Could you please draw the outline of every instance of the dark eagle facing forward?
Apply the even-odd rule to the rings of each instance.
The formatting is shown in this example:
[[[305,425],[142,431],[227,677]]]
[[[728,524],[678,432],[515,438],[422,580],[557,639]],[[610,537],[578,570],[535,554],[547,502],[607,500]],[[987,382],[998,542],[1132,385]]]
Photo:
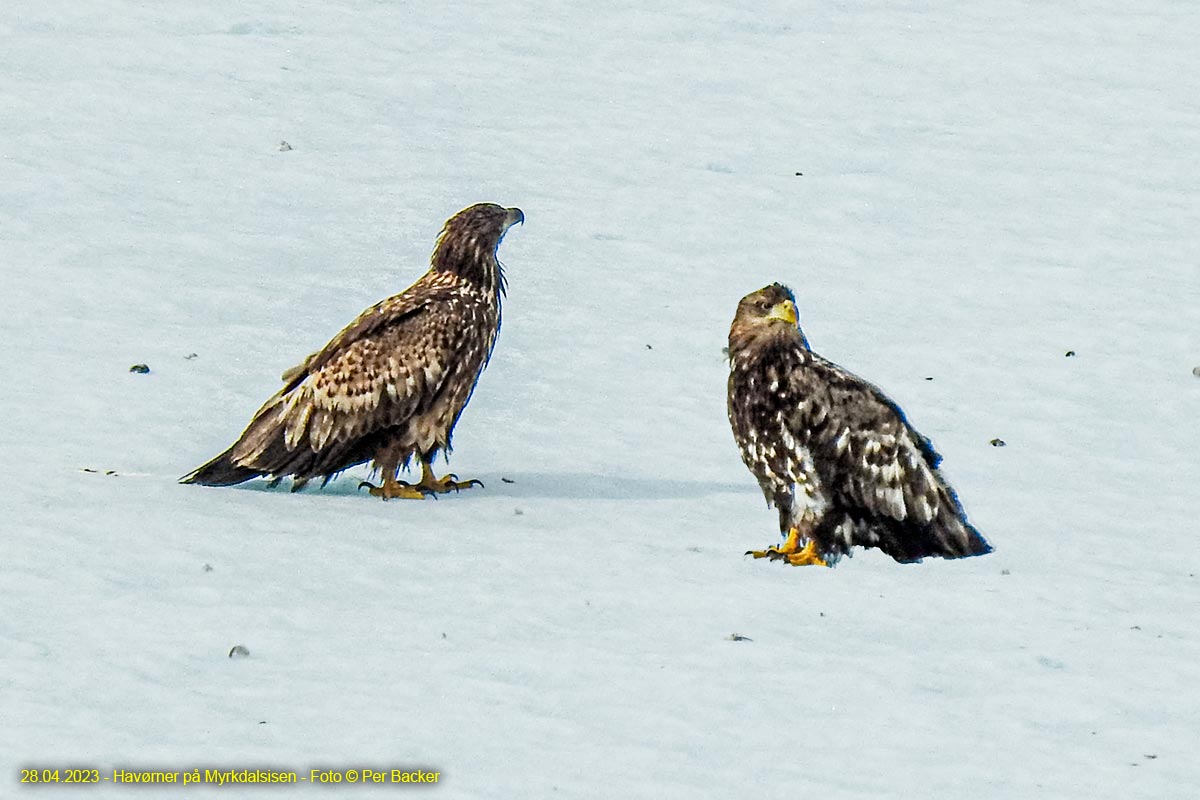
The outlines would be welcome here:
[[[261,407],[241,436],[230,448],[180,481],[222,487],[261,476],[292,477],[294,491],[315,477],[327,482],[342,470],[370,460],[382,476],[382,486],[369,486],[371,494],[384,498],[413,498],[471,487],[479,481],[460,482],[454,474],[435,479],[430,464],[439,450],[450,452],[452,430],[492,352],[500,325],[505,279],[496,251],[508,228],[524,219],[521,209],[478,203],[448,219],[435,246],[429,271],[406,290],[367,309],[320,350],[283,374],[284,387]],[[415,456],[423,469],[419,484],[398,481],[397,472]]]
[[[955,558],[990,553],[991,547],[968,521],[956,495],[937,470],[940,458],[927,439],[910,426],[899,407],[874,386],[811,351],[799,326],[794,297],[788,288],[776,283],[741,299],[729,334],[728,414],[742,458],[758,482],[769,504],[778,507],[783,544],[749,554],[798,565],[831,565],[854,545],[879,548],[899,562],[914,562],[928,556]]]

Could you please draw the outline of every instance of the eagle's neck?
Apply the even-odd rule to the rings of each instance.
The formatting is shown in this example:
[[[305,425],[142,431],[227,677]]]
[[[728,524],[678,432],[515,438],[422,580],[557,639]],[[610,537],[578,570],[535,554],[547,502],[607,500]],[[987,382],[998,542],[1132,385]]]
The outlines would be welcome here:
[[[731,364],[757,362],[763,360],[777,360],[782,354],[797,355],[801,358],[807,358],[810,353],[809,345],[803,333],[799,328],[776,324],[743,326],[736,324],[730,329],[729,342],[729,356]]]
[[[439,239],[431,260],[432,272],[453,275],[460,285],[469,286],[490,309],[487,314],[494,317],[494,326],[487,332],[481,369],[489,362],[500,330],[502,318],[502,299],[506,290],[506,282],[503,266],[495,255],[499,244],[498,236],[455,230],[447,226]]]
[[[451,273],[483,290],[486,296],[493,299],[498,305],[506,287],[503,269],[495,253],[499,243],[495,236],[467,235],[455,235],[454,231],[446,230],[440,238],[431,260],[434,271]]]

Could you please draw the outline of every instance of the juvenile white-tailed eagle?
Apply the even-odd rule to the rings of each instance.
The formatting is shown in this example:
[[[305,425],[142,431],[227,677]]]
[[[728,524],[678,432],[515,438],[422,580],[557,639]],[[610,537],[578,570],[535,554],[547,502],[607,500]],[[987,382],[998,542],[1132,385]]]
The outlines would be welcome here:
[[[371,460],[383,479],[380,486],[367,485],[371,494],[383,498],[415,498],[482,485],[478,480],[461,481],[453,474],[437,479],[429,466],[439,450],[449,453],[453,429],[492,353],[500,326],[505,277],[496,251],[510,225],[525,221],[521,209],[477,203],[447,220],[434,250],[429,271],[406,290],[367,309],[320,350],[283,374],[284,387],[259,410],[241,436],[230,448],[180,481],[221,487],[268,475],[276,482],[291,475],[295,491],[316,477],[326,482],[351,466]],[[415,456],[422,466],[422,479],[414,485],[397,480],[397,472]]]
[[[992,549],[967,519],[956,495],[937,470],[941,459],[927,439],[910,426],[900,408],[876,387],[811,351],[800,328],[793,293],[777,282],[741,299],[729,335],[728,415],[742,458],[757,480],[769,504],[777,507],[784,544],[747,554],[797,565],[832,565],[854,545],[879,548],[899,562],[914,562],[928,556],[956,558],[988,553]]]

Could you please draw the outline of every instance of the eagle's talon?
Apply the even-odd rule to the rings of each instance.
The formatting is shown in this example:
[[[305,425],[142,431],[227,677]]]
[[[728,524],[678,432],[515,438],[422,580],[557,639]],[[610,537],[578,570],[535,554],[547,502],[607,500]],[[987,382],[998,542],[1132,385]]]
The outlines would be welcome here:
[[[422,480],[414,486],[424,492],[434,495],[446,493],[453,491],[457,493],[464,489],[472,488],[476,485],[483,487],[482,482],[475,479],[460,481],[458,474],[448,473],[440,479],[435,477],[428,464],[422,463]]]
[[[768,558],[772,560],[778,556],[779,551],[774,545],[762,550],[755,551],[755,550],[746,551],[744,555],[748,555],[756,559]]]
[[[789,530],[788,535],[784,543],[778,546],[772,545],[761,551],[747,551],[745,555],[750,555],[757,559],[765,558],[772,562],[783,561],[793,566],[803,566],[810,565],[829,566],[817,551],[815,542],[811,539],[807,540],[803,547],[799,547],[799,531],[794,527]]]
[[[390,499],[425,499],[426,494],[421,488],[393,478],[385,478],[380,486],[376,486],[366,481],[360,482],[358,490],[367,487],[371,495],[386,501]]]

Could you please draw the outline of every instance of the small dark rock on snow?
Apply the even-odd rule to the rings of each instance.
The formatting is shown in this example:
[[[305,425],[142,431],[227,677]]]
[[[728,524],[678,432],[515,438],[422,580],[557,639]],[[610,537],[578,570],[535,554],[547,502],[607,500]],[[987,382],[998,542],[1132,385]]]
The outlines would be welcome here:
[[[142,374],[147,374],[151,371],[148,365],[142,363],[132,365],[129,369],[129,372],[133,373]]]
[[[236,657],[247,657],[250,655],[250,651],[243,645],[235,645],[229,652],[228,657],[232,659]]]
[[[993,438],[989,443],[994,447],[1002,447],[1006,446],[1006,442],[1004,440],[997,438]]]

